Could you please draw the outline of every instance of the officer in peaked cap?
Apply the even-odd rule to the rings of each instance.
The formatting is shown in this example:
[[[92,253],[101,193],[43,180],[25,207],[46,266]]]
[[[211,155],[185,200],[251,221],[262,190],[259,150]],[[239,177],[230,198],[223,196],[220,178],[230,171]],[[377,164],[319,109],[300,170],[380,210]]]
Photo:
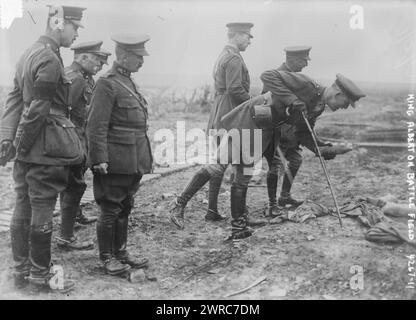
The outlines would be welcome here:
[[[338,73],[337,75],[336,73],[336,79],[334,84],[338,86],[341,90],[349,99],[349,104],[354,108],[356,107],[355,103],[361,98],[366,96],[364,92],[355,84],[349,79],[342,75]]]
[[[87,143],[85,131],[87,116],[87,108],[90,103],[91,95],[95,84],[93,76],[102,69],[103,64],[107,63],[107,58],[111,53],[101,49],[102,41],[92,41],[74,45],[70,48],[74,51],[74,60],[72,64],[65,69],[66,75],[71,82],[70,99],[70,117],[75,126],[78,135],[82,143],[86,156],[87,152]],[[80,242],[74,235],[74,225],[75,221],[81,224],[88,224],[97,221],[96,217],[89,217],[83,214],[80,206],[80,202],[86,188],[86,184],[84,178],[86,168],[85,163],[71,166],[68,182],[66,189],[60,193],[61,223],[61,233],[57,240],[58,247],[73,250],[85,250],[93,248],[93,243],[89,241]]]
[[[82,28],[84,27],[81,23],[83,12],[86,8],[77,7],[71,6],[60,6],[48,5],[49,9],[49,17],[55,17],[58,19],[54,19],[55,24],[59,24],[60,23],[60,19],[63,19],[74,24],[75,25]]]
[[[232,22],[234,23],[229,23],[225,26],[228,28],[228,32],[231,33],[241,33],[246,34],[250,37],[248,38],[253,38],[253,37],[251,33],[251,29],[254,25],[253,23],[241,22]]]
[[[11,224],[11,244],[14,262],[14,276],[16,285],[23,286],[30,282],[36,285],[44,286],[50,290],[68,290],[74,286],[74,281],[64,280],[63,288],[51,288],[48,283],[52,276],[51,261],[52,217],[58,194],[66,188],[70,165],[80,165],[85,157],[81,142],[69,117],[69,81],[66,77],[59,50],[62,47],[69,47],[77,37],[84,8],[60,6],[50,6],[46,31],[20,58],[17,65],[13,89],[9,93],[1,120],[0,128],[0,144],[1,158],[9,160],[15,146],[17,155],[14,163],[13,176],[15,182],[16,202]]]
[[[208,133],[214,136],[217,147],[222,139],[221,131],[214,132],[223,128],[221,121],[222,116],[228,113],[240,104],[250,99],[250,79],[247,67],[240,53],[246,49],[250,43],[250,39],[254,37],[251,34],[252,23],[242,22],[233,22],[226,25],[228,29],[228,43],[224,48],[217,59],[213,69],[214,86],[216,91],[215,96],[215,103],[210,113],[207,130]],[[185,187],[180,196],[176,199],[175,204],[170,211],[170,218],[172,223],[180,229],[184,229],[184,216],[186,205],[196,192],[197,192],[209,181],[208,211],[205,217],[205,221],[218,221],[226,219],[218,211],[218,197],[224,173],[229,164],[222,164],[216,163],[205,166],[197,171]],[[248,217],[246,208],[243,206],[245,218],[240,220],[232,222],[233,230],[236,230],[236,238],[241,236],[245,231],[247,225],[258,225],[264,223]],[[238,192],[238,187],[240,175],[236,175],[237,181],[231,189],[231,201],[243,203],[245,196]],[[264,99],[260,98],[259,103],[263,103]],[[235,212],[232,212],[232,216],[235,217]]]
[[[71,50],[73,50],[75,55],[90,53],[97,57],[103,64],[108,64],[107,58],[111,55],[111,53],[103,49],[101,49],[102,41],[93,41],[89,42],[86,42],[71,46]]]
[[[290,71],[294,72],[298,72],[302,71],[302,69],[308,65],[308,61],[310,61],[309,53],[312,47],[308,46],[289,46],[291,47],[287,47],[283,50],[286,52],[286,64],[290,69]]]
[[[94,92],[91,104],[87,127],[87,136],[89,144],[88,157],[88,165],[93,168],[94,176],[93,184],[95,199],[101,210],[97,223],[97,236],[100,259],[103,263],[105,272],[111,275],[121,275],[133,267],[140,268],[146,266],[148,262],[146,258],[132,256],[127,250],[128,217],[134,205],[134,195],[138,190],[140,181],[143,175],[152,171],[152,155],[149,140],[147,134],[148,123],[147,102],[141,94],[138,86],[130,75],[138,71],[144,61],[143,56],[149,56],[144,44],[151,39],[146,35],[119,34],[112,37],[116,44],[116,60],[111,69],[98,80]]]
[[[302,150],[298,142],[295,138],[294,133],[295,127],[290,124],[283,124],[275,128],[268,130],[273,130],[275,149],[274,154],[270,153],[266,153],[266,159],[269,167],[266,180],[269,200],[267,213],[269,217],[274,217],[280,214],[280,208],[288,205],[294,207],[301,205],[303,201],[294,199],[291,195],[291,190],[294,179],[302,163]],[[286,56],[286,61],[279,67],[275,70],[281,71],[294,72],[301,72],[307,66],[310,59],[309,54],[311,46],[291,46],[285,48]],[[281,192],[278,201],[276,198],[279,170],[284,170],[284,168],[281,156],[284,156],[288,164],[286,173],[284,174]]]
[[[294,134],[297,142],[317,154],[314,141],[301,113],[306,113],[311,126],[313,127],[327,105],[334,111],[347,108],[353,102],[366,95],[349,80],[344,77],[337,76],[336,80],[330,87],[323,87],[314,80],[301,73],[282,71],[274,69],[264,72],[261,76],[265,91],[270,91],[272,96],[271,113],[271,125],[276,126],[282,122],[287,122],[295,126]],[[222,122],[226,130],[237,129],[247,129],[250,136],[246,138],[248,142],[254,140],[254,133],[258,128],[255,118],[253,119],[251,111],[256,102],[250,100],[237,107],[222,118]],[[254,165],[260,158],[252,158],[253,143],[248,148],[238,148],[241,156],[240,164],[235,165],[238,171],[243,171],[244,167]],[[273,142],[272,137],[267,134],[267,127],[262,127],[262,147],[263,155],[269,151],[274,152],[274,148],[270,148]],[[231,201],[231,211],[236,213],[232,220],[238,220],[238,216],[242,216],[242,203]],[[320,151],[324,159],[332,159],[337,155],[332,148],[326,148]],[[235,151],[225,144],[221,144],[220,149],[224,146],[224,150],[219,150],[219,155],[223,152],[234,161],[231,153]],[[243,179],[240,187],[245,195],[250,179]],[[317,139],[318,148],[326,144]],[[249,236],[250,232],[245,235]]]

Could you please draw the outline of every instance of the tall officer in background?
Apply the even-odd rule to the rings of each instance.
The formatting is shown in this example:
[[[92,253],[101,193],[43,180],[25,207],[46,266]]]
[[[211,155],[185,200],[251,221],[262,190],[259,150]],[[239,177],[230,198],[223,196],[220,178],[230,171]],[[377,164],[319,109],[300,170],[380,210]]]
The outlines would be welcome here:
[[[69,67],[65,68],[65,73],[71,82],[70,97],[70,118],[73,123],[84,148],[85,154],[87,154],[87,144],[85,131],[87,116],[87,107],[90,103],[92,91],[95,84],[93,77],[101,70],[104,64],[108,64],[107,59],[110,53],[101,49],[102,41],[94,41],[74,45],[70,48],[74,51],[74,61]],[[80,206],[81,199],[86,189],[86,184],[84,178],[84,174],[86,170],[85,163],[71,167],[68,183],[66,190],[60,193],[61,219],[61,234],[57,242],[59,247],[76,250],[93,249],[93,244],[91,241],[81,242],[74,236],[74,223],[76,221],[82,224],[88,224],[97,221],[96,217],[88,217],[82,213]]]
[[[285,205],[298,206],[303,202],[292,198],[290,193],[293,181],[302,163],[302,151],[294,134],[295,126],[290,124],[285,123],[275,129],[280,137],[276,138],[279,142],[273,157],[268,157],[268,161],[269,169],[267,173],[267,187],[269,200],[268,209],[268,216],[275,217],[280,213],[277,204],[284,207]],[[275,70],[281,71],[294,72],[301,72],[307,65],[310,60],[309,53],[312,47],[308,46],[291,46],[284,49],[286,53],[286,61],[279,67]],[[279,170],[285,170],[280,196],[278,202],[276,198]],[[284,169],[284,161],[287,161],[288,167]]]
[[[137,72],[144,62],[143,56],[148,55],[144,45],[150,38],[145,35],[137,35],[119,34],[112,37],[116,44],[116,60],[110,70],[98,80],[93,94],[87,126],[87,136],[89,147],[88,165],[94,170],[94,178],[93,183],[95,200],[102,210],[97,222],[97,235],[100,258],[103,262],[105,272],[111,275],[119,275],[133,267],[139,268],[147,265],[148,260],[144,258],[135,258],[128,253],[127,248],[128,219],[134,204],[134,195],[138,190],[140,181],[143,175],[152,171],[152,157],[150,143],[147,135],[148,121],[147,104],[138,87],[132,78],[131,73]]]
[[[250,85],[250,80],[248,71],[240,52],[245,51],[250,43],[252,23],[227,23],[229,41],[218,58],[214,68],[213,76],[215,81],[215,103],[210,114],[207,131],[214,129],[219,130],[223,128],[221,121],[221,117],[229,112],[242,103],[250,99],[249,91]],[[188,202],[193,196],[199,190],[209,181],[209,188],[208,211],[205,217],[206,220],[215,221],[222,220],[225,218],[219,214],[217,206],[218,196],[224,173],[229,165],[220,165],[214,164],[205,166],[196,173],[176,200],[174,206],[170,211],[170,219],[180,229],[184,229],[184,214],[185,208]],[[220,130],[214,137],[216,138],[216,144],[218,147],[222,135]],[[261,103],[265,100],[261,97]]]
[[[14,87],[7,97],[5,109],[1,121],[1,155],[8,157],[14,152],[10,151],[15,147],[17,155],[13,170],[13,177],[15,182],[16,200],[14,212],[11,223],[11,241],[14,263],[15,284],[26,285],[28,280],[37,285],[48,286],[51,278],[51,253],[52,217],[58,194],[64,190],[67,184],[70,166],[81,164],[84,160],[84,153],[73,123],[69,119],[69,105],[68,101],[70,81],[66,78],[59,50],[60,47],[69,47],[78,35],[77,29],[82,26],[80,22],[84,8],[64,6],[50,6],[46,32],[19,59],[14,80]],[[65,279],[63,289],[68,290],[75,284]]]

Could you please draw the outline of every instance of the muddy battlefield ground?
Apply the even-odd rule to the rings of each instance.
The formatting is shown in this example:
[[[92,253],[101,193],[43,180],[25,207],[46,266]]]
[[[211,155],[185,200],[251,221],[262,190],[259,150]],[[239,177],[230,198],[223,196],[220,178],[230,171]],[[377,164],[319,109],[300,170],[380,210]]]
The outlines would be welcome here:
[[[365,228],[356,220],[344,217],[344,230],[340,229],[337,218],[330,216],[319,217],[301,224],[289,222],[258,228],[252,237],[233,243],[224,242],[230,231],[230,222],[208,223],[203,219],[207,208],[207,185],[188,204],[185,219],[185,230],[177,230],[168,219],[169,205],[199,167],[195,167],[144,183],[135,197],[136,203],[130,220],[128,249],[134,254],[146,256],[150,262],[145,272],[133,274],[131,281],[103,274],[98,258],[95,225],[81,228],[77,233],[81,239],[94,239],[95,250],[79,252],[63,251],[57,248],[55,238],[52,243],[54,264],[62,265],[67,276],[77,281],[76,289],[66,294],[40,292],[33,288],[18,290],[14,288],[11,276],[12,258],[8,231],[0,233],[0,297],[6,299],[416,299],[415,290],[405,289],[408,280],[406,255],[415,253],[416,249],[406,244],[376,244],[364,239]],[[357,145],[354,150],[326,163],[340,204],[365,196],[377,197],[391,194],[402,200],[407,200],[407,175],[406,148],[363,147]],[[317,123],[317,132],[322,136],[353,141],[371,141],[378,143],[373,134],[383,129],[386,134],[406,129],[406,95],[375,92],[364,99],[360,107],[333,113],[327,111]],[[318,160],[310,151],[304,150],[304,161],[293,186],[293,196],[299,199],[308,199],[332,208],[333,202]],[[186,120],[186,130],[196,127],[204,128],[209,115],[196,105],[194,109],[182,106],[173,108],[151,110],[150,138],[159,127],[175,129],[176,121]],[[249,189],[247,199],[251,215],[261,218],[267,202],[265,170]],[[0,213],[13,207],[14,195],[10,167],[0,168]],[[230,217],[229,180],[230,172],[227,172],[219,197],[219,210]],[[363,270],[363,288],[351,287],[354,265]],[[98,215],[99,210],[94,202],[83,207],[87,215]],[[265,278],[262,282],[245,292],[228,297],[226,296]],[[58,235],[60,216],[54,218],[54,236]],[[91,173],[87,180],[91,187]],[[407,141],[404,133],[401,142]],[[386,137],[380,142],[390,142]],[[400,142],[396,137],[393,142]]]

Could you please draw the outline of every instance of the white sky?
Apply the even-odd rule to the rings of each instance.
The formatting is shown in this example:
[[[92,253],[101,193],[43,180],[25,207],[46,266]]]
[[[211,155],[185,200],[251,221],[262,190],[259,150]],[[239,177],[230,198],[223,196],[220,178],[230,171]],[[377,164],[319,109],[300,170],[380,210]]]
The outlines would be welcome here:
[[[148,33],[152,39],[146,44],[150,56],[145,58],[145,63],[138,75],[168,76],[178,79],[196,75],[210,83],[213,64],[226,41],[226,23],[236,21],[254,22],[252,43],[243,55],[254,83],[263,71],[277,67],[284,61],[283,47],[291,45],[312,45],[310,65],[303,72],[319,79],[332,79],[338,71],[355,80],[382,82],[405,82],[416,81],[416,2],[404,1],[295,1],[286,2],[273,0],[261,1],[248,0],[208,1],[186,1],[94,0],[82,1],[40,0],[35,1],[24,1],[24,16],[15,20],[9,29],[0,31],[0,85],[10,84],[14,73],[14,67],[21,53],[41,35],[45,28],[47,11],[46,4],[67,4],[87,7],[83,21],[86,29],[80,29],[78,42],[103,39],[103,47],[114,53],[114,44],[109,37],[114,33],[127,32]],[[354,3],[364,7],[364,30],[352,30],[349,26],[350,8]],[[70,64],[72,56],[71,50],[62,47],[61,51],[65,64]],[[33,23],[26,10],[30,10],[37,24]]]

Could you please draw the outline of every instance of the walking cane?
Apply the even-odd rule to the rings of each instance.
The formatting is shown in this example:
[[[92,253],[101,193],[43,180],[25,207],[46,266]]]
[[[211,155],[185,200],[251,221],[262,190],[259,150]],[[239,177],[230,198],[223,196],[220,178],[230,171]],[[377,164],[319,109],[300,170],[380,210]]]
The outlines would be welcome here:
[[[322,167],[329,187],[334,201],[339,221],[341,228],[343,228],[343,226],[342,222],[339,208],[335,195],[326,167],[324,160],[322,157],[320,150],[318,146],[315,132],[313,128],[311,127],[309,122],[303,111],[302,115],[305,122],[312,136],[319,159]]]

